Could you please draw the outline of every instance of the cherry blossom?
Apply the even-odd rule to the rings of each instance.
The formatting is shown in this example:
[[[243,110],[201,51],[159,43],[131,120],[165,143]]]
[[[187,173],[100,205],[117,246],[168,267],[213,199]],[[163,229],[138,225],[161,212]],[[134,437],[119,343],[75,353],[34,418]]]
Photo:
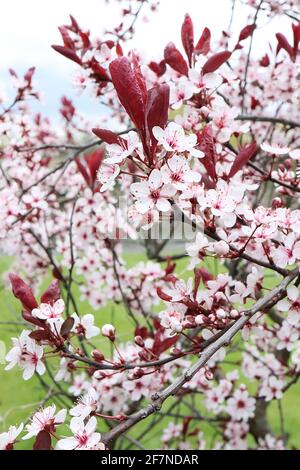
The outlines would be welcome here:
[[[67,410],[63,409],[55,414],[56,410],[55,404],[50,406],[42,409],[34,414],[31,420],[31,423],[25,426],[27,433],[22,439],[29,439],[33,437],[33,436],[37,436],[39,432],[44,430],[50,433],[55,432],[56,426],[58,426],[64,422],[66,418]]]
[[[182,153],[186,151],[189,151],[191,155],[201,159],[204,153],[194,148],[197,143],[197,137],[195,134],[185,135],[183,128],[179,125],[173,122],[168,124],[165,130],[157,126],[153,127],[153,133],[159,144],[162,145],[165,150],[169,152],[173,152]]]
[[[64,310],[65,305],[63,300],[59,298],[53,305],[41,303],[39,307],[40,308],[34,309],[33,308],[32,315],[43,320],[47,320],[49,323],[53,323],[57,320],[61,319],[62,318],[62,314]]]
[[[123,138],[120,144],[111,144],[106,147],[108,153],[108,157],[105,161],[106,164],[113,164],[120,163],[133,153],[136,149],[138,145],[139,141],[137,133],[133,131],[130,131],[127,136],[128,137]]]
[[[237,420],[248,421],[248,419],[254,416],[255,399],[249,396],[248,392],[243,386],[239,386],[241,387],[235,391],[232,397],[228,399],[227,404],[226,410],[229,414],[229,415],[233,417]]]
[[[0,450],[12,450],[14,449],[14,445],[19,435],[22,431],[24,426],[22,422],[18,427],[14,426],[10,426],[8,431],[0,434]]]
[[[97,421],[95,417],[91,417],[85,425],[84,421],[80,418],[75,417],[71,419],[70,428],[74,436],[68,438],[60,439],[57,444],[57,448],[60,450],[104,450],[104,445],[100,441],[101,437],[100,433],[96,432],[97,425]]]
[[[133,183],[131,186],[131,191],[134,196],[138,200],[135,204],[136,209],[142,214],[145,214],[147,211],[156,207],[158,211],[166,212],[170,209],[171,205],[168,199],[173,197],[176,192],[176,190],[173,185],[169,184],[163,184],[162,174],[159,170],[155,169],[151,173],[147,182],[137,183]]]
[[[299,292],[297,286],[289,286],[287,290],[287,298],[283,299],[278,302],[277,308],[279,311],[288,312],[287,321],[292,325],[297,325],[300,319],[300,305]]]
[[[74,318],[75,322],[73,328],[73,329],[77,334],[81,334],[87,338],[88,339],[98,335],[100,332],[100,328],[94,325],[94,316],[91,314],[87,314],[79,318],[77,314],[75,313],[71,315]]]

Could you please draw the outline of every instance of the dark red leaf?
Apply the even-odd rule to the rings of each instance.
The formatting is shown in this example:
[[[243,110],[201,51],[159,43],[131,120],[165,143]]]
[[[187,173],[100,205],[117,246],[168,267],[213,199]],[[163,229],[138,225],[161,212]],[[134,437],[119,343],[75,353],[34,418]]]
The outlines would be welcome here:
[[[202,131],[202,132],[198,134],[198,142],[197,149],[201,150],[204,154],[204,158],[201,158],[201,162],[204,166],[207,172],[211,179],[216,180],[217,176],[215,166],[215,154],[216,154],[214,138],[213,137],[210,126],[205,126]]]
[[[183,47],[187,55],[190,67],[192,66],[192,56],[194,49],[194,35],[193,24],[192,20],[188,14],[186,14],[182,25],[181,32],[181,36]]]
[[[58,28],[63,40],[64,46],[65,48],[69,49],[74,50],[75,47],[74,42],[71,38],[69,34],[68,29],[66,26],[59,26]]]
[[[293,50],[294,48],[294,57],[296,58],[297,53],[299,44],[300,42],[300,22],[297,24],[292,24],[293,35],[294,45]]]
[[[147,91],[146,82],[144,77],[141,71],[140,65],[137,57],[136,54],[132,53],[132,63],[133,71],[137,81],[139,88],[141,91],[143,97],[143,101],[146,105],[147,99]]]
[[[73,50],[59,45],[52,45],[51,47],[57,52],[80,65],[82,65],[82,61],[81,60]]]
[[[105,68],[100,65],[93,57],[89,62],[89,66],[90,66],[93,72],[93,75],[95,79],[101,82],[106,82],[110,81],[110,79]]]
[[[32,331],[28,336],[36,341],[42,341],[49,340],[50,337],[49,332],[50,331],[44,330],[35,330],[37,331]]]
[[[265,54],[264,58],[263,56],[259,63],[262,67],[268,67],[270,63],[270,60],[268,54]]]
[[[193,294],[195,300],[198,290],[202,277],[200,269],[194,269],[194,281]]]
[[[33,309],[38,307],[38,304],[33,294],[32,290],[19,276],[14,273],[10,273],[9,278],[11,282],[12,288],[13,293],[16,298],[20,300],[23,306],[27,311],[31,311]]]
[[[160,77],[161,76],[166,72],[166,64],[164,60],[163,60],[158,63],[153,61],[152,61],[148,64],[149,68]]]
[[[116,46],[116,53],[119,57],[124,55],[123,52],[122,48],[119,42]]]
[[[231,167],[229,175],[229,178],[233,177],[256,153],[258,148],[256,142],[254,142],[250,144],[241,149],[239,153],[237,155]]]
[[[60,284],[58,280],[56,279],[57,280],[53,280],[41,297],[41,302],[44,303],[48,304],[52,304],[57,301],[61,297]]]
[[[40,327],[44,327],[45,323],[45,321],[44,321],[32,316],[28,311],[23,311],[22,314],[23,319],[28,322],[35,325]]]
[[[68,317],[63,323],[61,327],[61,328],[60,332],[61,336],[65,337],[69,334],[73,327],[75,322],[73,317]]]
[[[152,351],[158,356],[165,351],[174,345],[177,341],[179,337],[178,335],[171,337],[164,338],[166,337],[165,336],[164,329],[160,327],[155,334],[154,341],[152,348]]]
[[[217,53],[210,57],[204,65],[202,69],[202,71],[203,75],[214,72],[215,71],[229,59],[231,55],[231,52],[227,51],[222,51],[218,53]]]
[[[205,268],[199,268],[198,271],[201,276],[201,279],[204,285],[207,285],[207,282],[214,279],[214,276]]]
[[[146,117],[147,127],[151,141],[153,147],[156,145],[157,141],[154,136],[152,130],[154,126],[158,126],[164,129],[168,121],[169,99],[169,86],[166,84],[162,84],[154,87],[148,91],[148,95],[146,111]]]
[[[47,431],[43,430],[39,432],[37,436],[33,446],[33,450],[50,450],[51,448],[51,437],[49,433]]]
[[[286,50],[292,60],[294,60],[294,52],[293,48],[289,43],[284,35],[280,33],[277,33],[276,36],[278,43],[276,54],[277,53],[282,49]]]
[[[159,286],[157,289],[157,293],[160,298],[165,301],[171,301],[172,299],[173,298],[166,294],[165,294]]]
[[[82,175],[88,186],[90,187],[92,186],[92,182],[89,174],[85,167],[81,162],[79,157],[75,159],[76,164],[78,169]]]
[[[207,55],[210,51],[210,46],[211,34],[210,30],[206,27],[205,27],[199,40],[196,46],[195,47],[195,53],[200,54]]]
[[[188,76],[188,66],[184,58],[180,52],[172,42],[171,42],[165,47],[164,54],[164,58],[166,63],[172,68],[179,73],[183,75]]]
[[[242,41],[246,39],[253,34],[253,32],[256,28],[256,24],[250,24],[252,25],[248,25],[242,29],[240,33],[238,42]]]
[[[95,135],[108,144],[120,144],[120,142],[125,139],[123,139],[117,134],[109,130],[104,129],[100,128],[93,128],[92,131]]]
[[[123,56],[112,61],[109,67],[113,83],[120,101],[133,122],[141,134],[145,134],[145,116],[146,98],[144,94],[144,89],[140,89],[141,83],[140,85],[141,80],[135,74],[128,59]]]
[[[79,26],[75,18],[71,15],[69,15],[70,17],[71,23],[71,27],[73,31],[78,33],[80,30]]]
[[[101,163],[104,157],[104,149],[100,148],[89,154],[84,157],[88,165],[89,171],[92,187],[94,187],[98,171]]]

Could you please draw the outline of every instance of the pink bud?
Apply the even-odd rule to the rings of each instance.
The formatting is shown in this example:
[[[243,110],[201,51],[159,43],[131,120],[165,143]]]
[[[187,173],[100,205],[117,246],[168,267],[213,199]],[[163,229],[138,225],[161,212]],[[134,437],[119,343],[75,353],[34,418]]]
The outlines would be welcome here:
[[[112,341],[116,340],[115,339],[115,333],[116,331],[114,326],[110,324],[104,324],[101,331],[103,336],[107,337]]]

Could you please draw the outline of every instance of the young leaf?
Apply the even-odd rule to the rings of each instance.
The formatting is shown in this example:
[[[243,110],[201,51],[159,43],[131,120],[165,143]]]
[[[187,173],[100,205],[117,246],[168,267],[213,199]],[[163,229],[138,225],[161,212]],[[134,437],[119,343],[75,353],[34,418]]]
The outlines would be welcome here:
[[[162,84],[154,87],[148,91],[148,95],[146,113],[147,128],[148,130],[152,145],[155,146],[157,142],[152,132],[153,126],[158,126],[164,129],[168,121],[169,99],[169,86],[166,84]]]
[[[80,65],[82,65],[82,61],[81,60],[73,50],[59,45],[52,45],[51,47],[57,52],[61,54],[67,58],[75,62]]]
[[[109,130],[104,129],[100,128],[93,128],[92,131],[95,135],[108,144],[120,144],[120,142],[125,139],[123,139],[115,133]]]
[[[194,36],[193,23],[189,15],[187,14],[186,14],[182,25],[181,32],[181,36],[183,47],[187,55],[190,68],[192,65],[192,56],[194,49]]]
[[[143,87],[141,89],[141,81],[132,68],[129,59],[123,56],[112,61],[109,67],[113,83],[119,99],[122,105],[137,128],[143,135],[145,132],[145,110],[147,97],[145,96]]]
[[[22,314],[23,319],[29,323],[33,324],[40,327],[44,327],[45,325],[45,321],[37,318],[32,315],[27,311],[23,311]]]
[[[172,68],[179,73],[183,75],[188,76],[188,66],[184,58],[180,52],[171,41],[165,48],[164,53],[164,58],[166,63]]]
[[[75,322],[73,317],[68,317],[63,323],[61,327],[61,328],[60,332],[61,336],[65,337],[69,334],[73,327]]]
[[[61,297],[60,284],[58,280],[53,280],[41,297],[41,301],[42,303],[51,304],[55,303]]]
[[[9,278],[11,282],[12,288],[13,293],[16,298],[20,300],[23,306],[26,310],[32,312],[30,311],[39,306],[33,294],[32,290],[19,276],[14,273],[10,273]]]
[[[195,53],[200,54],[207,55],[210,51],[210,46],[211,34],[210,30],[206,27],[205,27],[199,40],[197,44],[194,49]]]
[[[37,331],[32,331],[28,336],[36,341],[42,341],[49,340],[49,331],[45,330],[35,330]]]
[[[91,185],[93,189],[94,187],[98,171],[104,156],[104,149],[100,148],[89,154],[84,157],[88,165],[88,166],[90,177]]]
[[[231,167],[229,174],[229,178],[233,177],[256,153],[258,148],[256,142],[254,142],[250,144],[241,149],[239,153],[237,155]]]
[[[214,72],[215,71],[229,59],[231,55],[231,52],[227,51],[222,51],[220,52],[215,54],[210,57],[205,63],[202,69],[202,71],[203,75]]]
[[[278,52],[282,49],[286,50],[292,60],[293,60],[294,54],[293,48],[292,47],[289,43],[284,35],[280,33],[277,33],[276,36],[278,43],[276,52],[278,55]]]
[[[238,42],[242,41],[246,39],[253,34],[253,33],[256,28],[256,24],[250,24],[252,25],[248,25],[242,29],[240,33]]]
[[[43,430],[39,432],[37,436],[33,446],[33,450],[50,450],[51,448],[51,437],[49,433],[47,431]]]

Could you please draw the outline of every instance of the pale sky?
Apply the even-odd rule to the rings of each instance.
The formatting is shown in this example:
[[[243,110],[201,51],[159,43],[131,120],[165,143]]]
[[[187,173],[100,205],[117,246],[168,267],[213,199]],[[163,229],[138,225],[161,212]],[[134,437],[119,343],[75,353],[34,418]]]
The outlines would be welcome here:
[[[37,81],[39,90],[43,92],[44,100],[41,111],[53,117],[58,106],[60,96],[65,94],[73,99],[82,112],[97,114],[95,104],[86,93],[78,99],[71,85],[72,76],[77,66],[51,49],[51,44],[62,44],[57,30],[58,26],[69,22],[68,15],[72,14],[83,28],[91,30],[93,36],[100,36],[104,28],[117,24],[120,17],[115,13],[120,11],[120,4],[114,0],[109,0],[108,4],[103,0],[8,0],[2,5],[0,21],[0,86],[5,95],[9,95],[9,78],[6,70],[11,66],[21,73],[34,64],[37,68]],[[150,22],[139,21],[132,47],[136,47],[157,58],[162,58],[164,46],[171,40],[181,47],[180,30],[184,14],[188,12],[194,21],[196,41],[205,25],[211,29],[213,37],[217,39],[220,32],[228,25],[231,9],[231,0],[161,0],[158,12],[150,15]],[[283,18],[275,18],[270,22],[264,18],[260,23],[268,25],[262,30],[257,30],[255,36],[254,53],[262,55],[266,51],[268,38],[280,31],[290,35],[290,20]],[[241,6],[241,0],[237,0],[234,28],[237,34],[248,22],[247,17],[248,9]]]

